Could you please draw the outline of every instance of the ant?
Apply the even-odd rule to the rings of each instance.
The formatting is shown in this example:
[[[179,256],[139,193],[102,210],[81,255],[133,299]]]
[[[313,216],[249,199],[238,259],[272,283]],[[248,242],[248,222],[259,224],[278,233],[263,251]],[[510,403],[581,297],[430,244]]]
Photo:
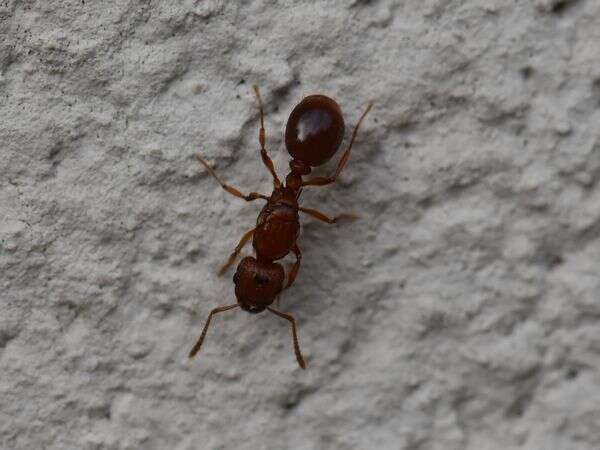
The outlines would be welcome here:
[[[345,128],[343,116],[339,105],[332,99],[323,95],[311,95],[304,98],[292,111],[287,122],[285,133],[285,145],[292,158],[290,162],[290,172],[286,177],[284,186],[277,175],[273,163],[266,151],[263,106],[258,86],[254,85],[261,121],[259,136],[261,159],[273,177],[274,188],[271,197],[255,192],[246,195],[221,180],[211,166],[198,154],[197,159],[228,193],[247,201],[261,199],[267,202],[258,216],[256,226],[244,234],[227,261],[218,272],[219,277],[233,264],[243,247],[252,239],[257,258],[249,256],[241,260],[233,277],[237,303],[216,308],[211,311],[199,338],[189,354],[190,358],[194,357],[200,350],[213,315],[238,307],[250,313],[258,313],[266,310],[290,322],[296,359],[301,368],[305,369],[306,365],[300,350],[294,317],[270,306],[284,289],[290,288],[296,278],[301,264],[302,254],[297,244],[300,228],[299,211],[329,224],[335,224],[339,219],[353,215],[344,214],[331,218],[317,210],[300,206],[298,202],[303,186],[324,186],[334,183],[347,163],[359,126],[371,108],[372,103],[367,106],[354,129],[347,149],[343,154],[333,175],[329,177],[312,177],[306,180],[301,177],[311,174],[311,168],[323,165],[335,154],[342,142]],[[297,258],[290,271],[284,288],[285,271],[277,261],[292,251]]]

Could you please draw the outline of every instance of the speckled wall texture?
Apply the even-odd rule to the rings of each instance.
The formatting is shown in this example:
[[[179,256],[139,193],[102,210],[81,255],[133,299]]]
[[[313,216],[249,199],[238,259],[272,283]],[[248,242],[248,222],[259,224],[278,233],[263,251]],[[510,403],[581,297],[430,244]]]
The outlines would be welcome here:
[[[0,448],[61,450],[194,449],[598,450],[600,441],[600,0],[437,0],[309,1],[0,0]],[[302,96],[319,92],[337,99],[345,113],[346,137],[370,100],[376,104],[360,130],[348,165],[336,186],[304,189],[302,204],[328,213],[355,212],[361,219],[329,226],[304,216],[300,245],[304,258],[296,284],[281,296],[281,309],[295,316],[308,369],[300,370],[293,355],[289,324],[269,314],[250,315],[236,309],[216,317],[199,357],[186,358],[211,308],[235,302],[231,274],[218,278],[216,272],[244,232],[252,228],[261,205],[236,199],[223,191],[194,158],[200,152],[228,182],[246,192],[271,192],[271,177],[260,161],[258,140],[259,116],[251,85],[259,84],[265,101],[267,145],[280,176],[285,176],[289,159],[282,138],[287,116]],[[335,169],[336,158],[315,173],[325,176]]]

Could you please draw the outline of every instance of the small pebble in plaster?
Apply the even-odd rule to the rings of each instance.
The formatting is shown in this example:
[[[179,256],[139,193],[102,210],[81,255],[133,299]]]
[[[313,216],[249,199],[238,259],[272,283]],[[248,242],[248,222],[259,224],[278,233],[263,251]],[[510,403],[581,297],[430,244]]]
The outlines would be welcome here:
[[[303,186],[323,186],[334,183],[347,163],[359,126],[373,105],[368,105],[354,129],[348,148],[343,154],[333,175],[329,177],[312,177],[306,180],[301,177],[311,174],[312,167],[320,166],[332,158],[342,143],[345,127],[341,109],[333,99],[323,95],[311,95],[303,99],[293,110],[286,125],[285,138],[286,147],[292,158],[290,162],[290,171],[283,184],[276,174],[273,163],[266,151],[263,107],[258,87],[254,86],[260,112],[261,124],[259,135],[262,161],[273,177],[274,189],[270,196],[254,192],[246,195],[221,180],[213,169],[201,156],[197,156],[199,161],[227,192],[246,201],[261,199],[267,202],[258,216],[256,227],[245,233],[228,260],[219,271],[219,276],[223,275],[234,262],[244,246],[252,238],[257,257],[247,257],[242,259],[233,278],[237,303],[216,308],[211,311],[199,338],[189,354],[190,359],[199,352],[213,315],[238,307],[250,313],[258,313],[266,310],[290,322],[296,359],[302,370],[306,367],[298,342],[295,320],[292,316],[271,307],[282,291],[292,285],[298,273],[302,256],[297,241],[300,229],[299,211],[332,225],[343,218],[353,218],[351,214],[342,214],[331,218],[317,210],[300,206],[298,202]],[[285,271],[277,261],[291,252],[295,254],[296,259],[284,285]]]

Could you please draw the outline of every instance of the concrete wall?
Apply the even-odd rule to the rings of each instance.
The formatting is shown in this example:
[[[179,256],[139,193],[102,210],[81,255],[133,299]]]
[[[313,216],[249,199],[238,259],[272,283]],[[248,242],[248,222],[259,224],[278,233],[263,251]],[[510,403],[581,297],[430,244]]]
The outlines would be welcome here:
[[[597,0],[258,1],[4,1],[0,1],[0,445],[2,449],[242,449],[583,450],[600,448],[600,4]],[[258,153],[258,114],[251,86],[260,85],[266,105],[267,146],[280,174],[285,175],[289,158],[281,138],[288,114],[305,94],[320,92],[336,98],[344,110],[348,133],[369,101],[376,103],[360,131],[347,168],[336,186],[305,189],[302,204],[330,213],[358,212],[362,219],[329,227],[305,216],[299,242],[305,258],[295,286],[282,295],[280,308],[296,317],[308,369],[302,372],[295,362],[288,323],[269,314],[254,316],[235,310],[216,317],[199,358],[186,358],[212,307],[235,302],[231,274],[219,279],[215,271],[255,220],[261,202],[246,203],[225,193],[194,158],[201,151],[224,179],[244,191],[270,192],[271,182]],[[335,168],[335,160],[316,173],[327,174]]]

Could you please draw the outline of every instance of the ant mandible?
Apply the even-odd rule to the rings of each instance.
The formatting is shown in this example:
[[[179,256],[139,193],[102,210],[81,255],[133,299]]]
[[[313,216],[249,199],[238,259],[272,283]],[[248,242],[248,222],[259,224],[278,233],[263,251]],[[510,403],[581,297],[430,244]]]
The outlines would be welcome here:
[[[259,89],[255,84],[254,89],[257,98],[261,122],[259,134],[261,158],[273,177],[274,187],[271,197],[255,192],[245,195],[235,188],[223,182],[209,164],[198,154],[197,159],[228,193],[247,201],[261,199],[267,202],[258,216],[256,226],[244,234],[227,261],[218,272],[220,277],[233,264],[243,247],[252,237],[256,258],[249,256],[241,260],[233,277],[237,303],[216,308],[211,311],[199,338],[189,354],[190,358],[194,357],[200,350],[213,315],[238,307],[251,313],[258,313],[266,310],[290,322],[296,359],[303,370],[306,366],[298,342],[295,319],[290,315],[277,310],[270,306],[284,288],[285,271],[277,261],[292,251],[297,259],[289,272],[285,289],[292,285],[299,271],[302,255],[297,243],[300,229],[299,211],[329,224],[334,224],[348,213],[331,218],[317,210],[299,206],[298,202],[303,186],[324,186],[334,183],[347,163],[359,126],[371,108],[373,103],[368,105],[354,129],[347,149],[343,154],[333,175],[329,177],[312,177],[306,180],[301,177],[311,174],[311,168],[325,164],[336,152],[342,142],[345,128],[343,116],[339,105],[332,99],[323,95],[311,95],[305,98],[293,109],[287,122],[285,133],[285,145],[292,158],[289,164],[291,169],[283,185],[276,173],[273,163],[266,151],[263,107]]]

